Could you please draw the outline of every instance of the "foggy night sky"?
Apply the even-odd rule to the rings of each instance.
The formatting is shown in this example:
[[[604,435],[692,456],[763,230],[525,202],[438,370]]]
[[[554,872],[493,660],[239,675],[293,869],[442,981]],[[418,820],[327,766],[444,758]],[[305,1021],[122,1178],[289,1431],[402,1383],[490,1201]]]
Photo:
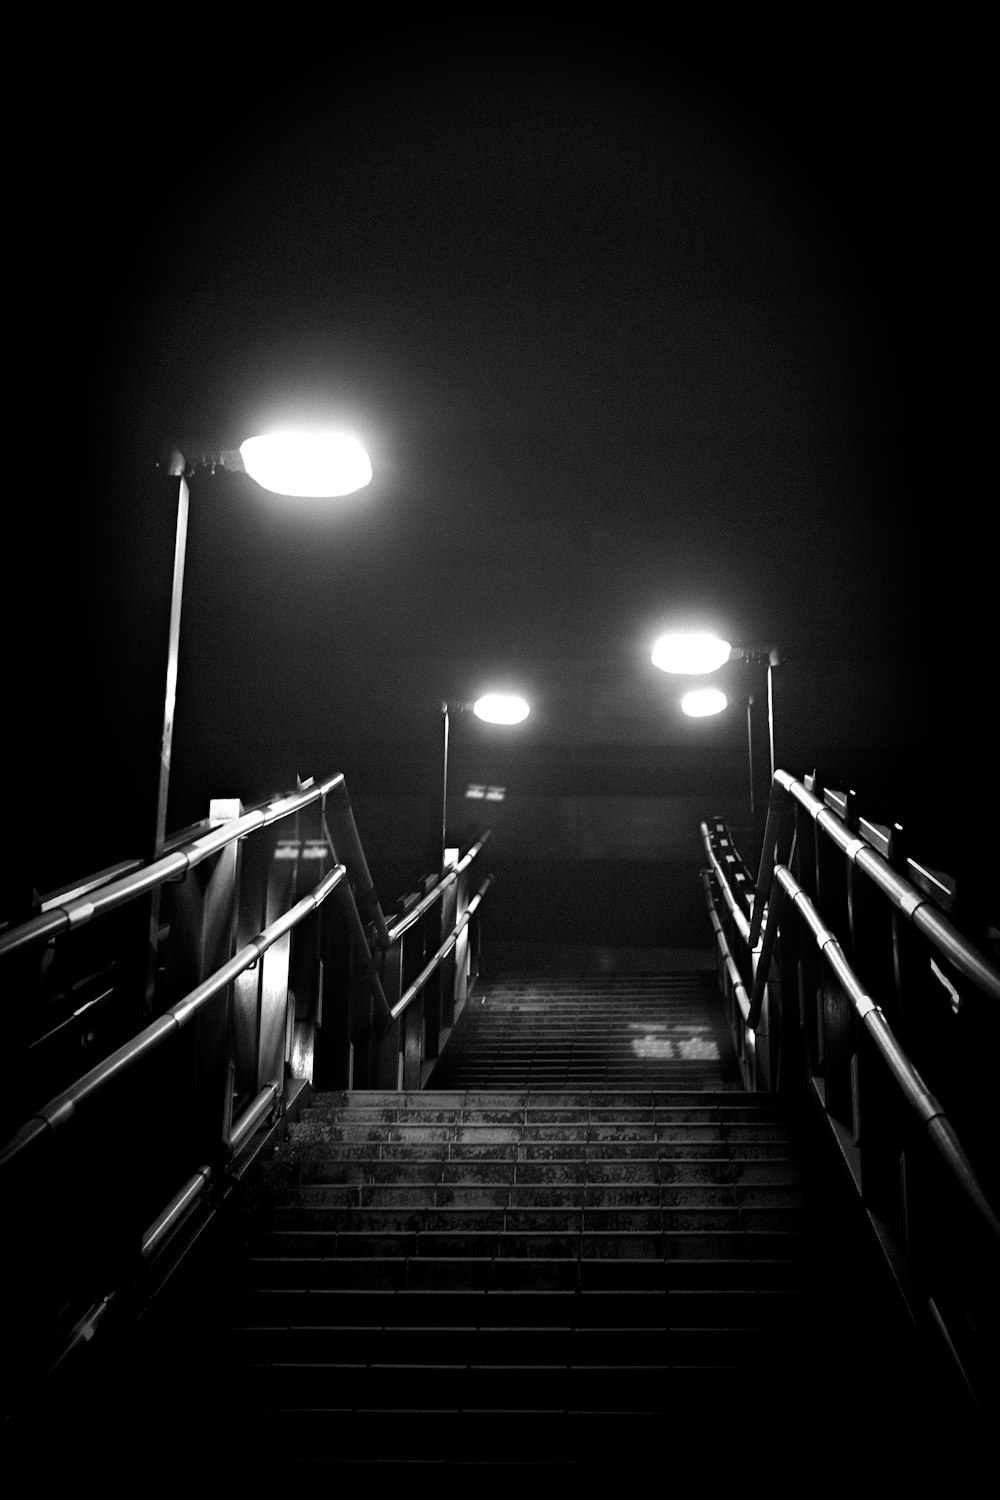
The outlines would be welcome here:
[[[741,642],[780,643],[786,654],[925,661],[932,692],[952,634],[985,624],[997,529],[981,481],[973,369],[981,319],[975,38],[777,28],[684,39],[627,28],[551,34],[513,19],[503,35],[382,37],[347,28],[309,48],[308,64],[280,46],[274,71],[231,39],[125,52],[93,74],[68,40],[46,83],[45,111],[61,128],[22,151],[18,180],[23,271],[14,288],[30,309],[21,380],[32,438],[8,489],[8,513],[22,513],[7,599],[19,715],[35,727],[14,749],[8,784],[57,777],[68,763],[98,782],[120,744],[136,662],[128,645],[143,608],[144,479],[166,441],[226,446],[300,410],[350,426],[370,450],[376,479],[344,508],[301,510],[229,490],[193,509],[177,734],[192,757],[232,724],[280,747],[294,713],[303,744],[346,739],[337,704],[410,659],[453,664],[445,693],[462,692],[482,667],[528,679],[542,699],[573,661],[603,663],[601,680],[649,696],[648,643],[677,617],[695,616]]]

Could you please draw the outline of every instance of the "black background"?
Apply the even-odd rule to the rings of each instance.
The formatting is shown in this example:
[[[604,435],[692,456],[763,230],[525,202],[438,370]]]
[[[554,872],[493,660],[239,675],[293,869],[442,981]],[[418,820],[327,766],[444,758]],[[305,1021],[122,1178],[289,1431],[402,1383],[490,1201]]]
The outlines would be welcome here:
[[[144,816],[141,776],[157,687],[143,648],[169,538],[154,465],[167,442],[218,448],[301,412],[350,426],[373,456],[373,485],[340,507],[296,506],[223,475],[193,483],[171,823],[200,817],[211,794],[254,799],[306,775],[343,769],[371,819],[422,826],[433,704],[500,680],[523,686],[536,711],[519,746],[456,738],[454,778],[494,775],[551,817],[552,856],[647,860],[648,817],[707,815],[742,796],[743,726],[692,729],[647,657],[657,631],[696,618],[743,643],[780,645],[803,690],[789,750],[796,772],[826,753],[860,775],[894,765],[957,827],[991,775],[990,709],[997,699],[991,632],[996,506],[982,476],[986,329],[982,38],[848,23],[685,34],[596,19],[551,31],[515,16],[484,30],[342,26],[217,37],[178,21],[159,36],[66,35],[25,55],[33,93],[9,156],[18,268],[7,281],[18,389],[6,468],[9,864],[13,886],[46,888],[130,851]],[[653,799],[613,844],[579,842],[580,810],[613,796]]]

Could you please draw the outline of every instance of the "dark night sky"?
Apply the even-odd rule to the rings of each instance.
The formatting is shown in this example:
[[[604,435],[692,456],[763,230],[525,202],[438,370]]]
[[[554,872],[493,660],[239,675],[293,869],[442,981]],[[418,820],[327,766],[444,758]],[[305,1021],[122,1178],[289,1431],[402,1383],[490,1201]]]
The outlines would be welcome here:
[[[780,643],[785,653],[919,662],[931,685],[952,633],[983,622],[996,545],[979,480],[971,375],[980,317],[975,38],[780,32],[678,39],[639,31],[556,37],[510,23],[507,36],[381,38],[348,30],[311,48],[311,63],[251,56],[232,40],[142,49],[93,77],[68,46],[45,97],[60,130],[25,147],[19,188],[25,257],[16,295],[31,311],[23,380],[35,436],[21,478],[32,500],[15,554],[10,630],[36,735],[15,750],[12,779],[75,776],[105,786],[137,671],[128,645],[143,607],[144,481],[164,440],[225,445],[301,410],[349,424],[372,453],[374,483],[342,508],[300,508],[218,484],[193,516],[177,736],[193,760],[229,730],[297,757],[350,741],[347,704],[382,702],[413,661],[421,691],[465,693],[483,671],[528,681],[552,719],[560,690],[593,709],[564,739],[668,739],[686,731],[666,715],[650,730],[649,642],[678,616],[694,614],[745,642]]]

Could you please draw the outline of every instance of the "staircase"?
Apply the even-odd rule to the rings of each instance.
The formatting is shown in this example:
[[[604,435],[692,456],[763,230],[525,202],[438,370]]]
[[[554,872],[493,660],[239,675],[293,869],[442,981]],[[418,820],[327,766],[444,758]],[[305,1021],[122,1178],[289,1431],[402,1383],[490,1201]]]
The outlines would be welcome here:
[[[617,1479],[701,1462],[717,1479],[802,1459],[850,1472],[859,1431],[898,1465],[903,1448],[917,1467],[932,1424],[912,1421],[921,1390],[911,1352],[845,1218],[831,1207],[831,1189],[801,1123],[774,1097],[744,1094],[707,975],[529,978],[486,986],[466,1005],[428,1089],[417,1093],[341,1093],[315,1097],[268,1168],[246,1227],[247,1253],[235,1292],[227,1337],[236,1420],[263,1434],[281,1475],[319,1476],[357,1470],[375,1475],[406,1467],[510,1473],[570,1470]],[[898,1424],[906,1417],[908,1435],[899,1453]]]
[[[514,977],[482,985],[466,1006],[428,1085],[433,1089],[569,1089],[582,1088],[739,1089],[743,1088],[711,973],[692,973]]]

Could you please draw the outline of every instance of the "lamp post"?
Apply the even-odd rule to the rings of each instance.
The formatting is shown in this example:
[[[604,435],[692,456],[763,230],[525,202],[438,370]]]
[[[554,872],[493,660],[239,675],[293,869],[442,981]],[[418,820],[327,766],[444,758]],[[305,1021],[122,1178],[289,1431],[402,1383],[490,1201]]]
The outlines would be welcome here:
[[[746,690],[750,819],[752,834],[751,866],[755,865],[761,850],[770,788],[776,766],[774,728],[774,668],[780,661],[778,650],[768,647],[731,646],[729,642],[708,633],[672,632],[656,640],[651,657],[653,663],[668,673],[696,677],[712,674],[728,663],[741,661],[754,671],[755,679]],[[729,706],[729,699],[723,690],[715,687],[701,687],[689,690],[681,699],[681,708],[689,717],[706,717],[722,712]],[[767,670],[763,682],[760,677],[761,666]]]
[[[530,712],[528,703],[519,695],[491,692],[471,701],[452,702],[441,701],[437,722],[437,742],[441,771],[440,804],[434,799],[432,803],[429,856],[431,868],[443,874],[447,836],[447,806],[451,715],[471,712],[483,722],[505,725],[510,725],[523,721]]]
[[[281,495],[324,498],[350,494],[368,484],[373,476],[369,458],[358,442],[345,433],[313,430],[300,432],[283,431],[248,438],[239,449],[207,452],[200,449],[171,448],[160,466],[171,482],[174,513],[174,548],[166,642],[165,690],[152,838],[143,853],[153,861],[162,855],[165,843],[178,675],[179,651],[190,496],[189,479],[198,469],[213,472],[216,468],[245,473],[263,488]],[[158,890],[154,893],[150,929],[150,958],[146,978],[146,1010],[152,1008],[159,915]]]

